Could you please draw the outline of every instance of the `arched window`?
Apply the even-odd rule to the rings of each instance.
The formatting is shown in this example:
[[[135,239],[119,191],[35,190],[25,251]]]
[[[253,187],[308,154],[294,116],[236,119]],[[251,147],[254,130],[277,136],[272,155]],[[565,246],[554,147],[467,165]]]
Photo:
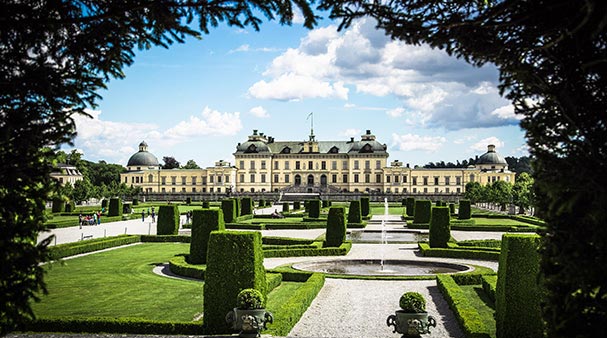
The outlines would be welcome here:
[[[301,177],[298,173],[298,175],[295,175],[295,186],[300,186],[301,184]]]
[[[327,176],[323,174],[320,178],[321,186],[327,186]]]
[[[310,185],[314,185],[314,176],[312,175],[308,175],[307,180],[307,184]]]
[[[153,183],[153,176],[154,175],[150,174],[148,176],[148,181],[149,183]]]

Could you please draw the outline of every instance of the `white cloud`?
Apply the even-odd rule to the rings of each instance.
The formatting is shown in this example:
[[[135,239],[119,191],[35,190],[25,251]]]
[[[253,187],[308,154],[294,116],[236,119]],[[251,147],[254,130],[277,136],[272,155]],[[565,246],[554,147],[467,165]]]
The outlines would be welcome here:
[[[269,82],[263,80],[256,83],[249,89],[248,94],[256,98],[263,99],[272,99],[285,101],[302,100],[309,97],[332,98],[347,100],[349,88],[345,88],[343,82],[337,82],[333,83],[322,81],[313,77],[294,74],[285,74]]]
[[[501,119],[507,119],[505,120],[514,119],[520,120],[524,117],[523,116],[517,115],[514,113],[514,107],[510,104],[498,108],[492,111],[490,114],[496,116]]]
[[[235,49],[230,50],[228,53],[244,52],[246,52],[250,51],[250,45],[248,44],[245,44],[241,45]]]
[[[198,116],[191,116],[185,121],[181,121],[171,128],[164,130],[154,123],[143,123],[119,122],[104,120],[101,110],[87,110],[92,118],[88,118],[80,115],[74,116],[77,132],[77,136],[74,142],[77,147],[87,154],[87,158],[93,159],[97,158],[106,160],[111,163],[125,163],[130,156],[138,150],[137,146],[143,139],[149,144],[155,144],[157,149],[161,146],[169,147],[188,141],[192,138],[210,135],[233,135],[242,129],[239,113],[224,113],[205,107],[202,113]]]
[[[243,44],[236,48],[229,51],[228,54],[231,54],[241,52],[275,52],[280,51],[280,49],[267,47],[251,48],[252,47],[248,44]]]
[[[209,135],[233,135],[242,129],[239,112],[228,113],[228,112],[223,113],[216,110],[212,110],[208,106],[203,109],[201,116],[190,116],[188,121],[182,121],[173,127],[165,131],[164,135],[171,138],[185,138]]]
[[[249,89],[249,95],[256,98],[278,100],[302,100],[308,98],[347,98],[347,88],[352,87],[359,93],[381,97],[391,95],[399,99],[407,116],[416,116],[415,120],[408,118],[407,123],[451,130],[480,127],[492,127],[518,124],[518,119],[499,110],[509,103],[499,95],[496,85],[498,71],[492,65],[476,68],[459,59],[449,56],[444,52],[425,45],[418,46],[408,45],[400,41],[393,41],[380,30],[375,29],[375,23],[370,19],[356,21],[349,30],[339,33],[334,25],[310,31],[301,41],[297,48],[290,48],[274,59],[263,74],[264,79],[253,84]]]
[[[487,151],[488,144],[489,145],[493,145],[497,148],[496,149],[499,153],[499,148],[503,148],[505,143],[498,138],[493,136],[491,137],[485,138],[481,140],[470,146],[470,149],[476,152],[480,152],[483,153]]]
[[[401,107],[397,107],[399,108],[394,108],[387,111],[386,112],[387,115],[394,118],[403,116],[405,109]]]
[[[359,129],[350,128],[340,132],[340,135],[347,137],[359,137],[361,134],[361,130]]]
[[[438,137],[423,136],[411,134],[400,135],[393,133],[392,136],[392,145],[398,149],[398,150],[405,151],[421,150],[424,151],[433,152],[439,150],[443,145],[446,141],[446,138],[438,136]]]
[[[266,109],[261,106],[258,106],[251,108],[249,112],[256,117],[261,118],[269,118],[270,116],[268,113]]]

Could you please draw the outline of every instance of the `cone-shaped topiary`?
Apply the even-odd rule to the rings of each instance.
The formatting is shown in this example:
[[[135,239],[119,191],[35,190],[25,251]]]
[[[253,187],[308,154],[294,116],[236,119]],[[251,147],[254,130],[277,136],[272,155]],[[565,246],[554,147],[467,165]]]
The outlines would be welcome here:
[[[252,212],[253,208],[253,202],[252,198],[248,197],[243,197],[241,201],[241,215],[250,215],[254,212]]]
[[[221,209],[205,209],[201,210],[193,210],[192,217],[191,242],[190,247],[189,263],[194,264],[206,264],[208,243],[209,237],[211,232],[216,230],[221,231],[225,231],[225,226],[223,217],[223,213]]]
[[[177,205],[164,205],[159,207],[158,212],[157,235],[177,235],[179,226],[179,213]]]
[[[236,215],[236,201],[233,199],[225,199],[221,201],[221,208],[223,212],[224,218],[225,223],[233,223],[235,220],[237,216]]]
[[[321,206],[320,200],[309,200],[308,203],[308,214],[310,218],[319,218],[320,216],[320,204]]]
[[[327,221],[327,225],[325,247],[338,247],[345,241],[346,235],[346,226],[345,211],[345,207],[341,206],[330,207]]]
[[[364,217],[368,216],[370,212],[370,201],[369,197],[362,197],[360,198],[361,210],[361,215]]]
[[[416,200],[415,203],[415,208],[414,223],[428,223],[430,222],[431,210],[431,201],[427,200]]]
[[[362,221],[361,208],[361,204],[359,200],[354,200],[350,202],[350,204],[348,212],[348,223],[361,223]]]
[[[295,210],[299,210],[301,208],[300,203],[300,201],[295,201],[294,204],[293,209]]]
[[[441,206],[439,207],[432,207],[431,212],[431,216],[429,230],[429,243],[430,247],[435,248],[447,248],[447,243],[450,238],[450,216],[448,207]]]
[[[458,215],[458,219],[463,219],[461,220],[470,219],[471,217],[471,208],[470,201],[468,200],[460,200],[459,205]]]
[[[283,202],[282,207],[282,212],[285,213],[289,212],[289,203],[287,202]]]
[[[415,214],[415,200],[413,197],[410,197],[406,198],[406,212],[407,216],[414,216]]]
[[[112,198],[109,200],[108,215],[109,216],[118,216],[122,215],[123,208],[122,207],[122,203],[120,199],[118,198]]]

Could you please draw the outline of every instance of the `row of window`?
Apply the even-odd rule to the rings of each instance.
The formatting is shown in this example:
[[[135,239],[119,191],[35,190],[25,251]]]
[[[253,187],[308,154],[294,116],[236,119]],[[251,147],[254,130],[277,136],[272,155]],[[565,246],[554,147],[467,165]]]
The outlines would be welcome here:
[[[230,182],[230,175],[209,175],[208,180],[210,184],[216,183],[221,184]],[[144,177],[135,176],[131,176],[131,183],[144,183]],[[191,176],[191,181],[190,185],[198,185],[198,176]],[[170,176],[171,185],[177,185],[177,176]],[[147,183],[155,183],[153,174],[149,174]],[[187,185],[187,176],[181,176],[181,185]],[[201,176],[201,185],[207,185],[207,176]],[[167,177],[162,175],[160,184],[167,185]],[[125,183],[129,183],[128,181],[128,177],[125,177]]]
[[[312,161],[295,161],[295,170],[300,170],[304,169],[311,170],[327,170],[327,161],[320,161],[320,166],[318,162]],[[364,170],[371,170],[371,160],[364,160]],[[291,170],[290,165],[290,161],[283,161],[283,170]],[[256,161],[252,160],[249,163],[249,170],[256,170]],[[338,161],[331,161],[331,170],[338,170]],[[353,170],[360,170],[359,160],[354,160],[353,165]],[[376,159],[375,164],[375,169],[382,169],[382,161]],[[239,169],[246,169],[244,160],[239,160]],[[280,161],[274,161],[274,170],[280,170]],[[342,170],[348,170],[348,161],[342,161]],[[266,169],[266,161],[262,160],[260,163],[260,169],[262,170]]]
[[[461,188],[456,188],[456,190],[451,190],[447,187],[444,191],[438,188],[434,188],[434,193],[461,193]],[[215,187],[217,188],[210,187],[208,190],[209,193],[222,193],[222,187]],[[429,193],[428,188],[423,188],[423,190],[418,191],[417,188],[413,188],[411,192],[414,193]],[[196,187],[192,187],[190,192],[194,193],[198,192],[205,193],[207,192],[207,188],[202,188],[199,192]],[[393,192],[390,188],[385,189],[388,194],[392,192],[397,193],[400,193],[398,186]],[[147,188],[145,192],[151,193],[153,192],[153,188]],[[168,192],[166,188],[162,187],[161,190],[162,193],[166,193]],[[173,187],[170,191],[172,193],[177,193],[177,189]],[[401,193],[408,193],[408,188],[403,188]],[[180,192],[184,193],[188,192],[184,186]],[[251,188],[251,192],[255,192],[255,188]],[[355,193],[359,191],[358,189],[354,189]],[[240,192],[244,192],[244,189],[240,189]],[[265,189],[261,189],[260,191],[265,191]]]

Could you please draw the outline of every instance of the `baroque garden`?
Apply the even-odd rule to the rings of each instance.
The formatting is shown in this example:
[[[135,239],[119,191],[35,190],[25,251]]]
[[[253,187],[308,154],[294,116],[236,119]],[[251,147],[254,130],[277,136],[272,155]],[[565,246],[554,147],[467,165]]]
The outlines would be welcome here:
[[[130,160],[120,182],[142,187],[140,196],[104,199],[102,225],[73,227],[77,215],[95,210],[100,206],[78,206],[61,199],[53,200],[53,211],[48,223],[59,240],[50,249],[53,260],[66,259],[64,264],[46,263],[49,293],[33,306],[37,319],[29,322],[23,331],[160,334],[230,335],[315,336],[388,337],[426,335],[430,337],[536,337],[544,330],[540,318],[538,233],[545,224],[533,216],[488,210],[489,203],[474,194],[479,186],[488,189],[516,181],[514,175],[492,145],[478,160],[476,166],[462,169],[423,169],[393,161],[387,166],[388,152],[368,130],[358,141],[317,141],[312,132],[306,142],[280,142],[255,130],[246,142],[236,145],[235,166],[221,160],[211,168],[162,170],[144,142]],[[417,311],[432,319],[415,320],[408,326],[397,319],[403,311],[407,292],[418,293],[425,305]],[[261,314],[241,314],[248,306],[259,310]],[[154,220],[148,212],[155,209]]]

